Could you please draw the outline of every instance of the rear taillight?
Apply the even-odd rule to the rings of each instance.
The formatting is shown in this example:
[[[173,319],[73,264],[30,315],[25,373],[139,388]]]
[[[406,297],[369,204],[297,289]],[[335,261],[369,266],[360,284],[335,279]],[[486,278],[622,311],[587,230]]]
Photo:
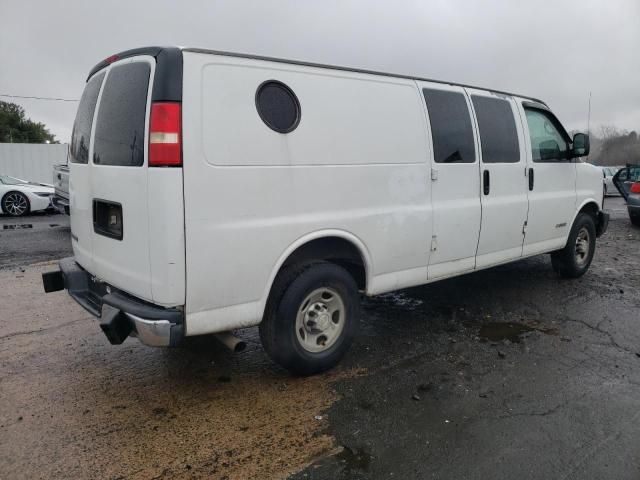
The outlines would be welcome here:
[[[149,166],[182,166],[181,127],[181,104],[176,102],[154,102],[151,107],[149,134],[149,149],[148,162]]]
[[[631,184],[630,191],[632,193],[640,194],[640,182],[635,182]]]

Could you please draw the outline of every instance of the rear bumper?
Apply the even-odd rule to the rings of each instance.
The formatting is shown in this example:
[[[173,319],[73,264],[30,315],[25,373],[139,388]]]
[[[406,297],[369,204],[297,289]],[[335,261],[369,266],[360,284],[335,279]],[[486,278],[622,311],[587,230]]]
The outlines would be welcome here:
[[[165,308],[151,304],[122,292],[98,280],[82,268],[73,258],[69,257],[59,261],[59,270],[42,274],[45,293],[66,289],[71,297],[90,313],[100,319],[100,327],[112,344],[120,344],[129,336],[136,336],[142,343],[152,346],[175,346],[184,338],[183,312],[176,308]]]
[[[640,203],[636,205],[629,204],[627,205],[629,216],[635,218],[640,217]]]
[[[69,215],[69,202],[66,198],[56,195],[55,194],[52,198],[51,202],[54,208],[58,211],[63,214]]]
[[[596,236],[599,237],[605,233],[608,227],[610,217],[609,213],[604,212],[600,210],[597,215],[596,232]]]

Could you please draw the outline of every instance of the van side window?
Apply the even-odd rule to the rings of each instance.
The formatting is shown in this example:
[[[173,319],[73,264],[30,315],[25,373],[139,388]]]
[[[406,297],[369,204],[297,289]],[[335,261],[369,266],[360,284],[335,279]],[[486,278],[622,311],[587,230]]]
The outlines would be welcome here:
[[[475,163],[475,151],[473,133],[469,110],[463,93],[431,89],[423,89],[423,93],[426,102],[432,133],[435,163]]]
[[[89,80],[84,90],[79,104],[75,122],[73,128],[70,146],[70,160],[74,163],[88,163],[90,136],[96,104],[98,96],[105,74],[103,71]]]
[[[150,71],[150,65],[145,62],[133,62],[112,67],[109,73],[103,90],[96,122],[95,133],[93,162],[97,165],[133,166],[141,166],[144,162],[145,140],[145,120]]]
[[[516,124],[512,108],[508,100],[473,95],[472,99],[478,123],[483,163],[516,163],[520,161],[520,154]]]
[[[568,141],[557,126],[557,120],[551,115],[542,110],[525,108],[526,116],[531,139],[532,155],[534,162],[560,162],[567,159],[569,148]]]
[[[296,128],[300,121],[300,105],[298,99],[291,89],[281,82],[272,80],[262,83],[257,89],[255,102],[258,113],[265,124],[273,130],[279,133],[290,133]]]

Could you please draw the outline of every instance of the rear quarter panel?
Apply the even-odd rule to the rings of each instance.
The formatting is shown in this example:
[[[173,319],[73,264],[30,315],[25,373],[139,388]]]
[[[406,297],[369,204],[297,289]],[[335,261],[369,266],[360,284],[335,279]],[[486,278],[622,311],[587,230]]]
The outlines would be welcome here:
[[[187,334],[192,335],[259,323],[273,273],[284,253],[300,239],[335,230],[359,239],[371,259],[369,291],[400,288],[413,278],[414,283],[425,282],[431,234],[430,180],[427,176],[428,151],[425,120],[419,93],[413,81],[254,60],[184,52],[183,116],[187,293]],[[299,127],[288,135],[270,131],[257,114],[254,98],[257,87],[270,78],[286,83],[298,97],[302,112]]]

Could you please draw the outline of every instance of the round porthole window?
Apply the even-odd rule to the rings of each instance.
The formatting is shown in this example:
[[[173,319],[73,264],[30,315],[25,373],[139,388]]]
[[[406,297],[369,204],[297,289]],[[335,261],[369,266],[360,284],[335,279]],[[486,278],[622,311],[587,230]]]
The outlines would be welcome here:
[[[257,89],[255,102],[257,110],[261,118],[266,125],[273,130],[280,133],[288,133],[294,130],[298,125],[300,121],[301,111],[299,101],[291,89],[283,83],[274,80],[270,80],[261,84]]]

